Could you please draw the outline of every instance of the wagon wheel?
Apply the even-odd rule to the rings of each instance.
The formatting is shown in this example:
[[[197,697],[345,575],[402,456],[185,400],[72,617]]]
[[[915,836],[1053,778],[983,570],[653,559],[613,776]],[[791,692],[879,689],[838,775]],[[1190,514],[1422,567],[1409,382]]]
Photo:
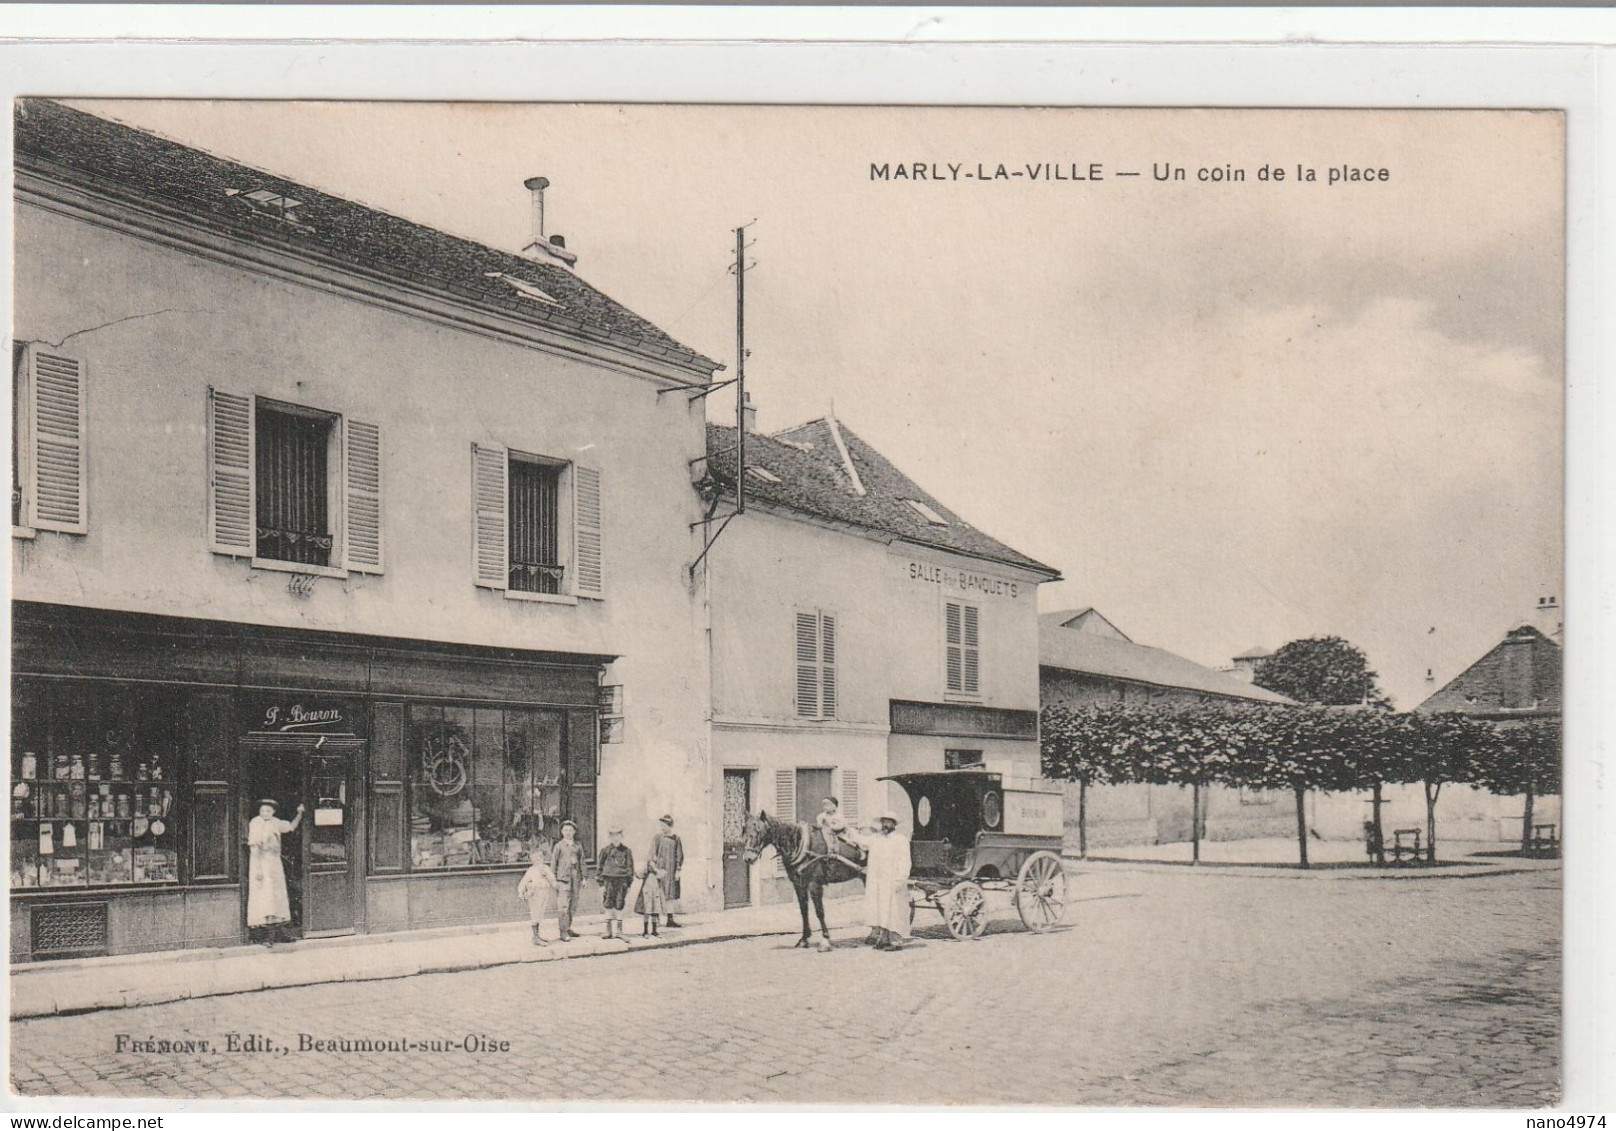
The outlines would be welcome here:
[[[956,939],[978,939],[985,931],[987,920],[985,893],[977,883],[964,880],[953,887],[943,901],[944,920],[950,933]]]
[[[1040,932],[1046,931],[1061,921],[1065,913],[1066,895],[1066,878],[1060,858],[1050,851],[1039,851],[1030,856],[1021,868],[1016,883],[1014,899],[1017,911],[1024,925],[1031,931]]]

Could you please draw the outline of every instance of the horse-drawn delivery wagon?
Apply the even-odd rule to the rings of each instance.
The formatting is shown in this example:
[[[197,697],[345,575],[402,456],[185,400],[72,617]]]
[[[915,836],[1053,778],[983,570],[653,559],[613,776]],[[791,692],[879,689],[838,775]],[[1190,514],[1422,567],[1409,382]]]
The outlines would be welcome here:
[[[981,937],[987,925],[986,890],[1010,890],[1015,908],[1027,929],[1041,933],[1061,922],[1065,912],[1067,881],[1060,857],[1063,829],[1062,795],[1057,791],[1006,787],[1001,773],[978,768],[899,774],[880,779],[897,783],[909,797],[913,818],[911,890],[911,908],[927,906],[940,912],[951,935],[958,939]]]

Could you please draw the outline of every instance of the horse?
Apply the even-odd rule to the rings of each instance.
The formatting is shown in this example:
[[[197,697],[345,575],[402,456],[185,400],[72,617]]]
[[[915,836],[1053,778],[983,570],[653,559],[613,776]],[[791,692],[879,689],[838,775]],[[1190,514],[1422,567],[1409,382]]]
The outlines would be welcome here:
[[[810,896],[819,920],[822,939],[818,946],[819,951],[829,951],[831,946],[823,903],[823,890],[826,883],[850,880],[863,875],[864,853],[839,842],[828,851],[823,831],[813,826],[777,820],[761,809],[758,814],[749,818],[743,830],[744,857],[748,864],[755,863],[764,847],[774,847],[795,890],[802,918],[802,934],[795,947],[808,948],[812,935],[808,907]]]

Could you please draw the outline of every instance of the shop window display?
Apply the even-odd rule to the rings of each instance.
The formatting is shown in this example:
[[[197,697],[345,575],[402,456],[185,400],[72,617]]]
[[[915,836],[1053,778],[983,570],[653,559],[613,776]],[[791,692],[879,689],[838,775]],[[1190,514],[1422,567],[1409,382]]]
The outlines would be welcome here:
[[[562,820],[581,816],[569,811],[569,787],[587,768],[580,766],[570,779],[564,751],[565,713],[552,710],[413,705],[409,709],[407,747],[411,755],[410,806],[410,861],[415,870],[528,863],[533,850],[547,848],[558,836]],[[593,765],[587,767],[588,781],[593,783]]]
[[[20,682],[14,689],[12,771],[11,882],[13,889],[178,883],[178,786],[180,746],[176,725],[181,705],[174,696],[157,690],[107,685],[39,687]]]

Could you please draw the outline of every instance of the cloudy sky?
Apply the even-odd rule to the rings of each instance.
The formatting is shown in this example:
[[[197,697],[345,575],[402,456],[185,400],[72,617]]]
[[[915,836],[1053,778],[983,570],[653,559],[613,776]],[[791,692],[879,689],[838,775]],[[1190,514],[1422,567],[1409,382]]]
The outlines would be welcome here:
[[[586,279],[704,353],[733,364],[732,228],[755,219],[748,286],[748,382],[766,431],[791,426],[829,409],[970,521],[1065,574],[1040,597],[1045,609],[1094,605],[1134,638],[1218,667],[1244,648],[1319,634],[1341,634],[1363,648],[1402,707],[1425,697],[1427,668],[1444,683],[1562,586],[1563,120],[1551,113],[779,108],[103,102],[77,105],[490,245],[519,249],[529,234],[524,177],[548,175],[550,231],[564,233]],[[1103,165],[1102,181],[964,178],[1000,165]],[[959,181],[871,181],[872,165],[958,165]],[[1390,180],[1329,185],[1329,168],[1389,169]],[[1201,182],[1199,169],[1243,168],[1245,182]],[[1284,167],[1284,182],[1257,180],[1262,165]],[[1168,165],[1185,168],[1185,181],[1155,179]],[[1297,165],[1317,169],[1317,182],[1297,181]]]

